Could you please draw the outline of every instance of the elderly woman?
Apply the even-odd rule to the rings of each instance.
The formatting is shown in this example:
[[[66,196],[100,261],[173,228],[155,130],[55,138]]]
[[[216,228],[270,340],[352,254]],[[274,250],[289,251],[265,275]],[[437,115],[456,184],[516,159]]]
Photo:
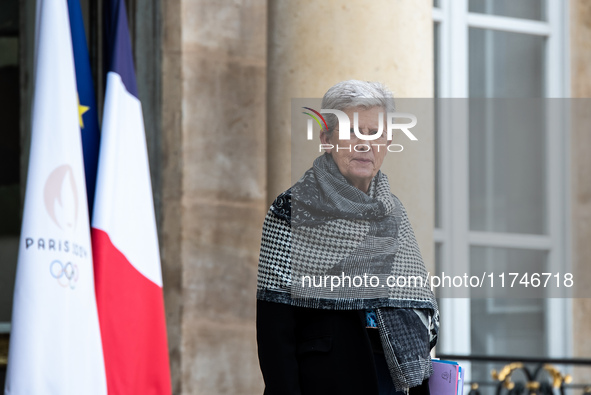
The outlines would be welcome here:
[[[391,192],[387,177],[380,170],[389,144],[384,129],[386,114],[395,111],[391,92],[380,83],[351,80],[338,83],[327,91],[322,102],[322,109],[342,110],[350,119],[350,130],[341,131],[336,115],[328,114],[320,139],[326,150],[300,180],[274,201],[265,219],[259,262],[257,292],[257,337],[260,366],[266,386],[265,395],[311,394],[429,394],[428,379],[432,372],[430,352],[436,341],[438,328],[438,310],[432,291],[421,281],[410,284],[411,278],[426,280],[427,273],[405,210],[400,201]],[[396,286],[404,283],[393,280],[404,275],[406,286]],[[359,134],[373,136],[371,141],[360,138]]]

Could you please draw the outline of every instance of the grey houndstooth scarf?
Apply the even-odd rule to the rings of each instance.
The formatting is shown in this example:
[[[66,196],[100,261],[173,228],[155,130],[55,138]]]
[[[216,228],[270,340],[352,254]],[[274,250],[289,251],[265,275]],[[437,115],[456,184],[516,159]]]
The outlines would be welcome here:
[[[258,271],[257,299],[310,308],[345,310],[375,309],[380,336],[392,379],[397,389],[402,390],[419,385],[433,373],[429,351],[437,341],[439,318],[436,300],[428,284],[426,270],[406,212],[399,200],[391,193],[387,177],[379,171],[372,181],[368,195],[352,186],[340,172],[329,153],[316,159],[313,165],[295,185],[276,199],[269,210],[264,223]]]

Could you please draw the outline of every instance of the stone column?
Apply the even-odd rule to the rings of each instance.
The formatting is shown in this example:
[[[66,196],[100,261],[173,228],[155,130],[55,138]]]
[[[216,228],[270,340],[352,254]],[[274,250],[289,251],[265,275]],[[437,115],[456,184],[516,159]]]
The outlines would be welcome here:
[[[267,204],[291,185],[290,107],[292,98],[321,98],[328,88],[342,80],[352,79],[381,81],[391,89],[396,97],[433,98],[433,37],[432,0],[410,1],[401,0],[357,1],[332,0],[290,1],[269,0],[269,32],[267,116],[268,184]],[[430,267],[433,262],[434,189],[434,153],[432,128],[428,135],[419,136],[420,142],[409,151],[387,157],[382,168],[389,177],[393,191],[406,206],[424,257]],[[313,155],[306,159],[312,164]]]
[[[258,365],[255,334],[256,274],[262,224],[266,211],[265,105],[266,79],[266,1],[209,1],[163,0],[163,133],[162,250],[173,386],[174,394],[262,394],[262,380]]]
[[[182,37],[181,41],[183,88],[182,150],[179,154],[183,157],[181,258],[183,263],[182,377],[184,393],[209,394],[261,393],[261,380],[257,360],[254,323],[255,309],[256,275],[261,228],[265,213],[266,183],[265,139],[266,1],[232,1],[212,2],[204,1],[182,1],[181,12]]]

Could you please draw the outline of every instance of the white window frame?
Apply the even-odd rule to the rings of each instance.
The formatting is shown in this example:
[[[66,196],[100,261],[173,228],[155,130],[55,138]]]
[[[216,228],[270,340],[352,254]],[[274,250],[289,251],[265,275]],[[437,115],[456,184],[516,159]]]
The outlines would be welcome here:
[[[471,231],[469,227],[469,192],[468,133],[467,120],[454,119],[453,128],[444,127],[452,121],[446,118],[446,111],[442,108],[437,169],[439,180],[439,200],[440,226],[434,230],[434,242],[440,244],[441,267],[463,267],[468,268],[470,246],[486,246],[522,248],[548,251],[549,267],[563,267],[571,263],[570,230],[569,133],[566,127],[556,128],[548,127],[546,135],[548,146],[546,153],[548,235],[529,235]],[[470,27],[529,34],[547,38],[546,61],[545,98],[564,98],[570,95],[570,68],[568,20],[568,0],[546,0],[547,21],[537,21],[468,12],[468,0],[440,0],[440,7],[433,8],[433,22],[439,25],[439,41],[438,45],[439,67],[437,76],[439,96],[443,98],[467,98],[469,94],[468,85],[468,31]],[[441,299],[442,308],[446,315],[441,322],[442,335],[437,351],[441,353],[471,355],[470,299]],[[550,357],[569,357],[572,353],[572,311],[570,299],[549,299],[546,303],[548,336],[548,351]],[[559,125],[562,120],[549,119],[550,124]]]

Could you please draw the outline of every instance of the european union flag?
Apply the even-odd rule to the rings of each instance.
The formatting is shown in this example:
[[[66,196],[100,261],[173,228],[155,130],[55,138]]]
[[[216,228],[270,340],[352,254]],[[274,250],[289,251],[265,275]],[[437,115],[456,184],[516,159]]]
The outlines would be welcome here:
[[[95,93],[91,70],[85,31],[80,4],[79,0],[68,0],[69,15],[75,66],[76,78],[78,94],[78,104],[79,122],[81,130],[88,205],[90,217],[92,218],[96,181],[98,156],[100,141],[100,133]]]

